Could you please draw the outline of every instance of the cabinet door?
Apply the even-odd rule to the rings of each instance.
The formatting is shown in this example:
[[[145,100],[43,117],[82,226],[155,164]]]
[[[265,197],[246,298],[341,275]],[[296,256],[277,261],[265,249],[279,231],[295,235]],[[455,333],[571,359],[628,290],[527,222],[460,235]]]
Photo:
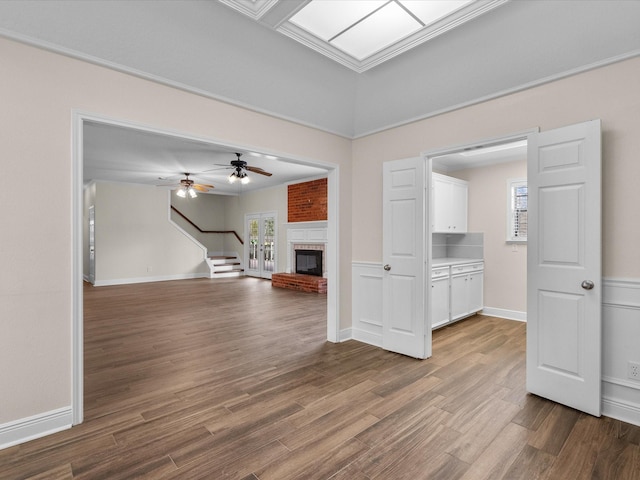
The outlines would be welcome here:
[[[467,233],[468,199],[468,185],[454,182],[450,184],[451,193],[450,202],[450,215],[451,228],[448,230],[454,233]]]
[[[468,275],[453,276],[451,278],[451,320],[455,320],[468,314],[468,307],[469,303],[468,298]]]
[[[451,188],[451,183],[443,179],[439,176],[433,175],[432,190],[433,188],[432,196],[434,208],[433,209],[433,231],[438,232],[448,232],[450,225],[449,221],[450,213],[449,215]]]
[[[442,278],[432,279],[432,308],[431,312],[432,318],[432,328],[434,328],[445,324],[449,322],[449,276]]]
[[[468,287],[469,312],[472,313],[482,310],[483,306],[483,272],[482,271],[469,274]]]

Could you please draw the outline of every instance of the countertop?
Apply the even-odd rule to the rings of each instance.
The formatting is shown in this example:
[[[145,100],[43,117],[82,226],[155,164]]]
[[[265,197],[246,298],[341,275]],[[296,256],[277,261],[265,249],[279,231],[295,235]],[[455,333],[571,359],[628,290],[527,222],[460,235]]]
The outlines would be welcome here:
[[[434,258],[432,261],[432,267],[441,267],[462,264],[483,262],[483,259],[465,258],[454,258],[449,257],[445,258]]]

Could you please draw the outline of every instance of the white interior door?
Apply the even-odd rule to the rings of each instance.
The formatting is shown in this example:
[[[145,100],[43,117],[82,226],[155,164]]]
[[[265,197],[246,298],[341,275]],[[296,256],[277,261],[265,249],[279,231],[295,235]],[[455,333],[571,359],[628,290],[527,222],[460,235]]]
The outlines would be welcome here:
[[[431,328],[426,328],[425,305],[425,206],[424,202],[425,182],[425,163],[422,157],[402,160],[391,161],[383,163],[383,312],[382,345],[384,349],[418,358],[426,358],[431,356]]]
[[[247,275],[270,279],[275,269],[276,263],[276,231],[277,219],[275,211],[266,213],[250,214],[246,215],[245,220],[246,229],[245,254],[246,261],[245,268],[245,272]]]
[[[527,343],[527,391],[596,416],[600,416],[601,388],[601,144],[600,121],[596,120],[550,131],[530,135],[528,143],[528,189],[529,201]]]

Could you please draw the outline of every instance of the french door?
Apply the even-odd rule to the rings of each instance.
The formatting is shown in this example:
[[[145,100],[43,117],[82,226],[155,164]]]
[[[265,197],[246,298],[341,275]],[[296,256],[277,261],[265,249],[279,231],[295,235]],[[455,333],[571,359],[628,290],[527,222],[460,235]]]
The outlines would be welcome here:
[[[277,214],[274,212],[266,212],[262,213],[250,214],[245,216],[245,274],[252,276],[270,279],[277,265],[277,253],[276,249],[277,241]]]

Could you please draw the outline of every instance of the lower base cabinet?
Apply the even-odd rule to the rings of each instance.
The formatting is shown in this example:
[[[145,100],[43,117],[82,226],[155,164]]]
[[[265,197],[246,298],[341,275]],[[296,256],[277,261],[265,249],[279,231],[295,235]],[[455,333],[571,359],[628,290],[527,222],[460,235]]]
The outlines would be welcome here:
[[[468,264],[458,264],[447,267],[437,267],[432,270],[432,306],[431,310],[432,328],[436,328],[471,315],[483,309],[483,263],[477,262]],[[442,269],[447,268],[446,276]]]
[[[432,279],[432,308],[431,313],[432,317],[432,329],[444,325],[450,321],[449,314],[449,274],[443,278],[436,278]]]

